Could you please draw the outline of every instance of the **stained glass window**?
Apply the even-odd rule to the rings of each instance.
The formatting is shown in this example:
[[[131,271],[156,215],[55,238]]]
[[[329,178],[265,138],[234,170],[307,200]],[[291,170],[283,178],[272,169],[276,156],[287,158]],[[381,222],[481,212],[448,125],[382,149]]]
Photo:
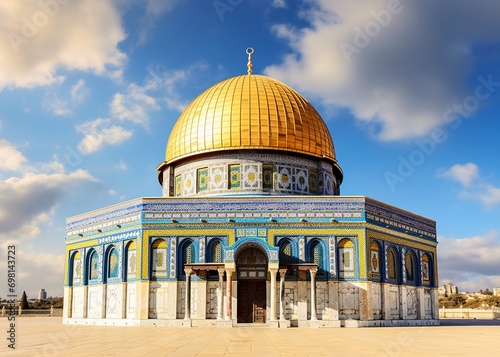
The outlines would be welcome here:
[[[108,260],[108,267],[107,265],[108,271],[108,278],[117,278],[118,276],[119,269],[118,258],[118,254],[117,249],[113,248],[109,251]]]

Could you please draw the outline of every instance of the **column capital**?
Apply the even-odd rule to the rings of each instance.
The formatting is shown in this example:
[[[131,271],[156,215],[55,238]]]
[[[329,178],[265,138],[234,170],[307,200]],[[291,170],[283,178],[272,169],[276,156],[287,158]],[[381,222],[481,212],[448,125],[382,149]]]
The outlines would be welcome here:
[[[279,269],[277,268],[270,268],[268,269],[271,273],[276,274],[277,273]]]
[[[309,269],[309,271],[312,277],[315,277],[318,269],[316,268],[311,268],[313,269]]]
[[[226,270],[225,268],[219,268],[217,269],[219,277],[223,276],[221,277],[223,277]]]
[[[186,275],[186,276],[190,276],[193,272],[193,269],[189,268],[185,268],[184,271]]]
[[[286,268],[280,268],[279,271],[280,277],[284,277],[288,269]]]

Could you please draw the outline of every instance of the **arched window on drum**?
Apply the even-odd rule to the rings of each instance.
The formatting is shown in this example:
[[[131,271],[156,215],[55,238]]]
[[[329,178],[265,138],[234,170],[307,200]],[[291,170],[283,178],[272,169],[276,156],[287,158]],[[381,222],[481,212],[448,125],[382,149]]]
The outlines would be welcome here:
[[[151,280],[163,279],[167,279],[167,243],[162,239],[156,239],[151,246]]]

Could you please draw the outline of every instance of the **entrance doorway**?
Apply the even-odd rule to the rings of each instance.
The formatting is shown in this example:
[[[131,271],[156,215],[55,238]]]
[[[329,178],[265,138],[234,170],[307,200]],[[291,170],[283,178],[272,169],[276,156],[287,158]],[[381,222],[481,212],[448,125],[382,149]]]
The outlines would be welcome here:
[[[238,283],[238,323],[266,323],[266,280],[244,280],[239,282]]]
[[[250,243],[247,249],[241,252],[236,259],[238,284],[237,291],[237,323],[266,323],[266,291],[267,269],[267,256],[258,248],[254,244]]]

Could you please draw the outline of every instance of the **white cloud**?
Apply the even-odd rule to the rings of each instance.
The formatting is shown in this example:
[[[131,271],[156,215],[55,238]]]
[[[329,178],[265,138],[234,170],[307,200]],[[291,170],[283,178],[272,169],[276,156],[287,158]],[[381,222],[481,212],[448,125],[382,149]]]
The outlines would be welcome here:
[[[110,104],[111,115],[120,120],[127,120],[139,124],[146,125],[149,120],[149,110],[157,110],[160,108],[157,103],[156,99],[146,93],[148,87],[142,87],[134,83],[133,83],[128,86],[125,94],[119,93],[115,94],[111,103]]]
[[[50,174],[29,172],[20,177],[11,177],[5,180],[0,180],[0,214],[0,240],[5,240],[14,236],[20,239],[35,237],[39,232],[39,224],[47,220],[52,211],[71,188],[83,183],[96,180],[85,170],[79,169],[69,173],[56,173]]]
[[[85,86],[85,82],[83,79],[79,79],[77,83],[73,86],[70,92],[71,96],[71,101],[76,105],[78,105],[82,103],[85,99],[88,96],[89,92],[88,88]]]
[[[313,98],[319,98],[326,106],[349,109],[354,116],[368,127],[380,140],[399,140],[426,135],[434,128],[443,124],[443,114],[455,103],[462,103],[467,94],[466,86],[474,58],[473,48],[483,43],[491,43],[500,39],[500,24],[496,15],[500,10],[500,3],[492,0],[483,0],[472,2],[466,0],[424,1],[390,1],[382,0],[344,1],[319,0],[307,2],[311,7],[299,15],[309,23],[309,27],[295,28],[282,24],[274,27],[275,33],[287,42],[293,52],[284,57],[282,63],[268,67],[264,72],[268,75],[280,79]],[[345,45],[355,46],[356,51],[346,56]],[[484,72],[483,77],[487,78],[489,74]],[[394,3],[401,4],[394,9]]]
[[[285,0],[273,0],[272,5],[273,7],[280,8],[285,8],[287,6]]]
[[[42,103],[42,107],[47,111],[53,114],[59,116],[67,116],[71,114],[85,99],[88,96],[89,92],[88,88],[85,85],[85,81],[81,79],[71,87],[70,94],[70,98],[66,99],[61,99],[57,94],[53,92],[49,92],[45,94],[44,99]]]
[[[77,131],[85,135],[84,137],[78,145],[78,149],[84,154],[88,154],[100,150],[105,145],[116,145],[128,139],[133,135],[132,131],[127,130],[120,126],[113,125],[110,119],[97,118],[96,120],[86,122],[76,127]]]
[[[438,174],[438,176],[451,179],[460,183],[462,186],[460,193],[460,197],[481,202],[485,207],[490,208],[500,204],[500,188],[488,182],[479,176],[479,169],[477,165],[473,163],[469,163],[465,164],[456,164],[443,172]]]
[[[500,286],[500,273],[498,269],[498,258],[500,255],[500,232],[494,230],[478,236],[463,238],[439,237],[438,254],[438,259],[439,277],[441,284],[451,281],[454,285],[458,286],[460,291],[477,291]]]
[[[479,170],[476,164],[472,163],[468,163],[463,165],[459,164],[454,165],[447,170],[443,172],[440,176],[449,178],[456,181],[460,182],[464,186],[469,186],[472,182],[477,180],[479,176]]]
[[[125,162],[121,161],[113,167],[116,169],[122,171],[127,171],[128,169],[128,167]]]
[[[113,118],[125,121],[130,121],[137,124],[147,125],[150,119],[150,112],[159,110],[162,100],[168,108],[181,112],[188,104],[187,100],[182,99],[179,93],[179,88],[187,83],[194,73],[205,70],[208,66],[203,63],[198,63],[181,70],[163,70],[158,66],[148,66],[146,75],[142,85],[135,83],[129,84],[124,93],[116,93],[113,98],[110,104],[110,111]]]
[[[167,12],[172,11],[174,7],[180,0],[147,0],[145,6],[145,13],[142,19],[141,27],[139,35],[139,43],[143,43],[147,41],[147,38],[152,30],[155,28],[155,23],[157,19]]]
[[[27,160],[21,152],[17,150],[14,146],[4,139],[0,139],[0,170],[17,171],[21,171],[23,167]]]
[[[109,0],[96,1],[74,0],[63,3],[56,0],[47,1],[31,0],[2,0],[0,6],[0,44],[0,90],[6,87],[20,87],[29,88],[64,81],[64,76],[60,70],[75,70],[92,72],[98,75],[110,75],[122,67],[126,59],[126,55],[119,50],[118,45],[125,37],[119,13],[113,1]]]

